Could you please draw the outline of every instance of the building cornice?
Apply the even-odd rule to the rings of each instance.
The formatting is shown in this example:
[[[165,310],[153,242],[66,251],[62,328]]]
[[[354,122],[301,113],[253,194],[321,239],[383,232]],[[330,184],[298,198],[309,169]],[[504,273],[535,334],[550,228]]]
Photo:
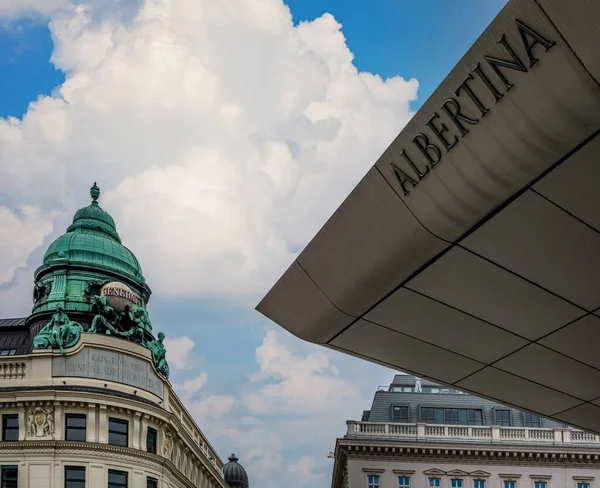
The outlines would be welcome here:
[[[408,459],[415,461],[455,462],[459,461],[466,464],[490,464],[549,465],[562,465],[569,464],[598,466],[600,462],[600,451],[587,450],[575,447],[552,446],[490,446],[486,447],[470,446],[402,446],[371,442],[354,442],[350,443],[341,439],[336,450],[336,464],[343,459],[347,458],[377,458],[385,460],[397,460]]]

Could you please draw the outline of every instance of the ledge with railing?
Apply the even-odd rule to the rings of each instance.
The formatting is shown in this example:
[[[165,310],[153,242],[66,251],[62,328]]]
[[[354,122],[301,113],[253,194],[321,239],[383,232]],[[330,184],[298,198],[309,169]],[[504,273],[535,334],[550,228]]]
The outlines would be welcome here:
[[[566,428],[543,428],[488,426],[474,426],[425,424],[417,423],[413,424],[347,421],[347,438],[382,438],[416,440],[435,440],[442,441],[446,440],[466,442],[515,443],[574,444],[597,444],[600,449],[600,436],[583,431]]]

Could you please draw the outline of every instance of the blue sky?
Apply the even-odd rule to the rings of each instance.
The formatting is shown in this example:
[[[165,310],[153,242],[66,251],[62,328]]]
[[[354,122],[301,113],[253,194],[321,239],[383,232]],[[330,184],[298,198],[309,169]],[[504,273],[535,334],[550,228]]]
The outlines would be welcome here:
[[[505,4],[505,0],[409,1],[288,0],[293,25],[280,0],[240,3],[228,10],[206,0],[185,0],[116,2],[114,8],[92,0],[86,9],[72,7],[68,0],[33,0],[37,13],[1,10],[0,37],[0,316],[23,316],[29,312],[32,275],[48,245],[66,229],[76,208],[88,204],[90,184],[96,179],[102,190],[101,205],[114,216],[124,243],[138,255],[153,292],[149,308],[155,331],[166,331],[174,385],[223,459],[234,450],[250,473],[252,485],[279,486],[268,474],[278,472],[290,488],[330,484],[331,461],[326,458],[349,418],[358,419],[378,386],[392,380],[392,371],[308,344],[282,332],[253,310],[255,305],[425,100]]]

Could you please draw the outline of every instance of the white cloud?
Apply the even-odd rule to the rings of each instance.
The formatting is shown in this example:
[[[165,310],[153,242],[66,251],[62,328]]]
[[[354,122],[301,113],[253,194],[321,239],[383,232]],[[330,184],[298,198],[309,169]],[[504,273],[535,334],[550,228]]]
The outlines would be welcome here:
[[[218,419],[222,417],[230,411],[234,403],[234,398],[230,395],[208,395],[207,397],[201,400],[192,402],[189,406],[189,409],[196,418],[205,419]]]
[[[68,0],[0,0],[0,16],[4,16],[11,17],[30,14],[37,14],[48,15],[68,5]]]
[[[208,381],[208,376],[206,372],[202,372],[195,377],[187,379],[181,384],[173,384],[173,387],[183,400],[186,407],[200,424],[204,424],[207,420],[220,418],[229,412],[234,403],[234,398],[230,395],[214,395],[210,394],[204,395],[201,399],[197,399],[198,394]]]
[[[48,218],[38,207],[30,206],[24,206],[15,210],[0,205],[0,284],[12,280],[17,268],[24,265],[32,250],[40,246],[44,238],[52,229],[52,218]]]
[[[288,8],[279,0],[141,0],[133,19],[124,23],[121,13],[82,6],[64,8],[52,14],[50,26],[55,44],[53,62],[68,75],[55,97],[42,97],[32,104],[23,120],[0,120],[0,193],[5,193],[19,206],[42,207],[49,212],[38,217],[52,221],[51,211],[72,212],[87,201],[87,190],[95,178],[102,189],[101,203],[115,218],[124,241],[137,255],[155,292],[162,295],[259,296],[294,258],[296,250],[308,241],[410,118],[409,101],[416,97],[417,83],[397,77],[387,80],[356,70],[340,26],[330,14],[294,27]],[[22,255],[13,257],[10,267],[0,261],[0,277],[25,261]],[[25,238],[23,255],[40,239]]]
[[[317,462],[314,456],[302,456],[297,462],[290,465],[288,469],[293,476],[298,477],[305,482],[311,481],[311,479],[322,477],[322,475],[314,473],[314,471],[317,466]]]
[[[167,351],[167,359],[170,365],[178,369],[184,369],[188,366],[188,362],[190,353],[194,347],[194,341],[190,338],[186,336],[181,337],[169,338],[164,338],[164,344]]]
[[[271,488],[282,485],[298,487],[316,483],[327,483],[330,476],[332,463],[326,456],[334,447],[336,437],[345,435],[346,419],[359,419],[362,411],[370,406],[378,380],[389,383],[393,371],[330,351],[323,351],[318,346],[299,342],[288,333],[269,331],[256,351],[256,369],[250,371],[248,383],[242,388],[242,394],[236,393],[229,411],[221,416],[219,422],[212,422],[206,417],[194,412],[199,424],[208,437],[229,451],[234,450],[249,473],[251,483]],[[272,473],[279,473],[274,479]]]
[[[341,378],[340,371],[331,362],[331,355],[324,352],[312,352],[306,355],[296,353],[280,341],[275,331],[270,331],[255,353],[260,370],[254,381],[264,380],[264,384],[245,398],[246,404],[251,412],[262,415],[276,412],[280,413],[291,412],[296,416],[300,411],[304,416],[338,409],[341,404],[357,404],[360,398],[359,388],[350,380]]]

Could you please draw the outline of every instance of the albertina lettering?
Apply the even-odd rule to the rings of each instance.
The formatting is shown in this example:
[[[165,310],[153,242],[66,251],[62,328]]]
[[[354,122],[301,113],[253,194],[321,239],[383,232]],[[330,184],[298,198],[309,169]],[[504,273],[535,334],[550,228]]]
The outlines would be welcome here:
[[[414,147],[413,155],[409,155],[404,148],[400,151],[398,160],[389,162],[406,197],[432,169],[442,161],[443,153],[452,150],[469,131],[468,126],[476,125],[490,110],[476,91],[483,91],[497,103],[514,86],[506,77],[501,68],[525,73],[539,61],[533,54],[533,48],[538,44],[547,51],[556,44],[517,19],[515,21],[523,49],[527,58],[528,66],[522,61],[503,34],[497,42],[503,47],[507,54],[505,59],[484,55],[485,64],[492,71],[503,86],[503,94],[483,70],[481,63],[477,64],[458,87],[454,91],[454,96],[447,99],[440,107],[440,113],[435,112],[425,125],[430,133],[418,132],[411,141]],[[477,117],[469,116],[462,112],[461,97],[468,99],[479,114]],[[454,126],[454,132],[450,131],[443,118]],[[419,156],[421,161],[413,159],[415,154]],[[435,138],[435,142],[431,142],[430,135]]]

